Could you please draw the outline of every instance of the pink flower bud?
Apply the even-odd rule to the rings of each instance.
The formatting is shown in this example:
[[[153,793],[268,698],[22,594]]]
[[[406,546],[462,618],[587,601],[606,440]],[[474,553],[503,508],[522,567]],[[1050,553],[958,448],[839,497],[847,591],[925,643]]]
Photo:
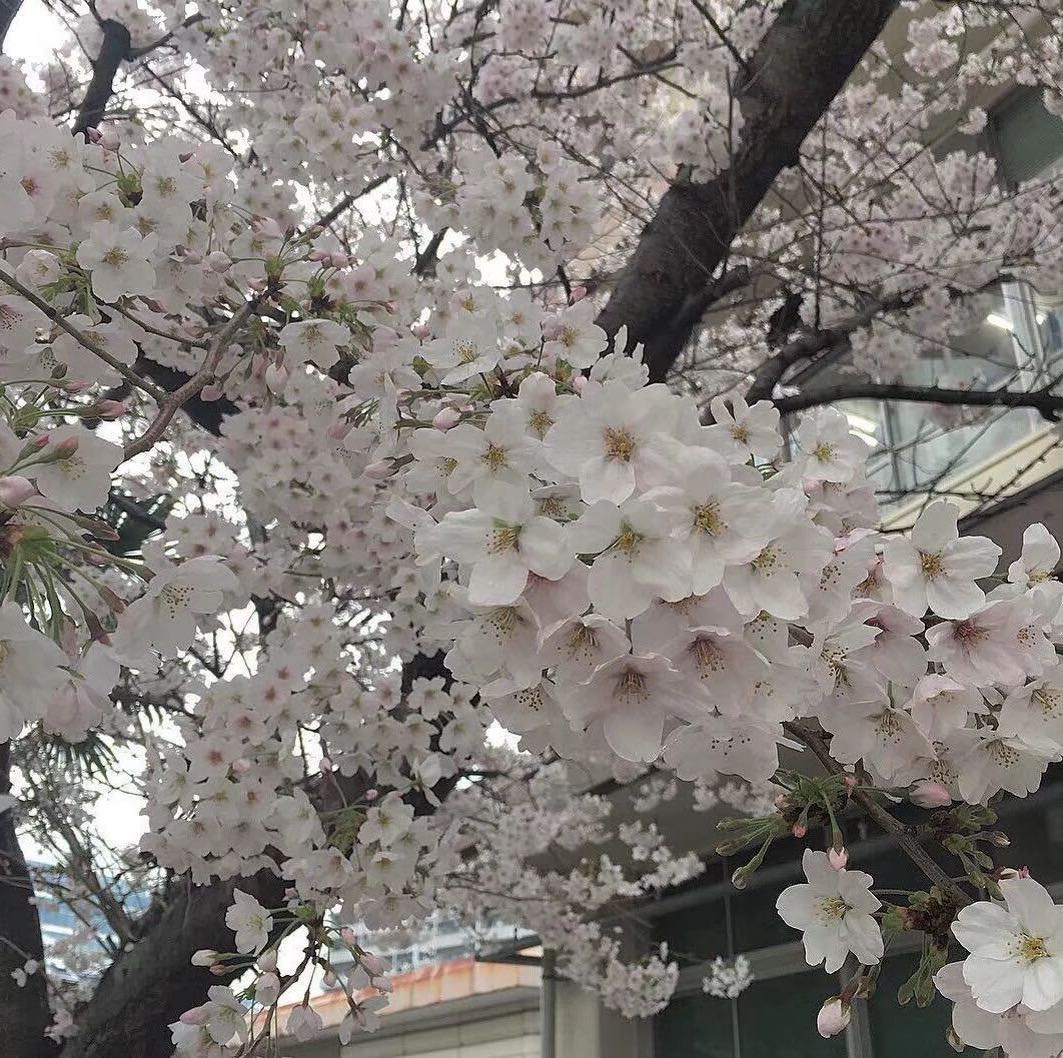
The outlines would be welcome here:
[[[365,953],[361,958],[361,963],[366,972],[372,977],[380,977],[383,973],[385,968],[383,963],[376,955],[369,953]]]
[[[205,1007],[197,1007],[181,1013],[179,1020],[184,1024],[197,1026],[205,1024],[208,1019],[208,1014]]]
[[[266,949],[258,959],[258,966],[264,971],[270,972],[276,970],[278,957],[276,949]]]
[[[380,481],[390,477],[392,473],[391,463],[385,459],[368,464],[364,471],[366,477],[371,480]]]
[[[820,1009],[817,1018],[817,1029],[822,1038],[829,1038],[837,1035],[845,1030],[851,1019],[851,1006],[838,995],[827,1000]]]
[[[191,965],[199,967],[209,967],[217,960],[218,954],[215,950],[209,949],[200,949],[195,952],[191,958]]]
[[[791,829],[793,836],[800,839],[805,837],[807,833],[807,827],[803,824],[798,823],[793,825]]]
[[[349,266],[350,260],[347,254],[340,252],[334,252],[330,255],[329,262],[334,268],[343,268]]]
[[[204,258],[204,264],[213,271],[220,274],[227,272],[232,267],[232,260],[227,254],[221,251],[213,251]]]
[[[832,848],[827,851],[828,859],[831,867],[837,871],[844,869],[847,865],[848,859],[848,854],[847,849],[843,848],[839,849]]]
[[[47,432],[43,434],[39,435],[30,442],[33,447],[37,449],[45,449],[50,443],[50,436]]]
[[[850,791],[856,788],[858,781],[856,777],[852,775],[846,775],[843,780],[843,783],[846,787]]]
[[[572,386],[576,393],[582,393],[586,387],[589,381],[587,377],[582,375],[575,375],[572,380]]]
[[[440,431],[445,432],[457,425],[461,417],[461,413],[454,408],[446,407],[437,412],[432,421],[434,428]]]
[[[428,326],[423,324],[416,324],[411,327],[412,334],[417,338],[421,340],[427,339],[430,336],[431,332]]]
[[[255,986],[255,997],[257,1001],[268,1006],[272,1004],[280,995],[280,980],[276,973],[266,972],[260,976]]]
[[[939,782],[924,779],[915,781],[909,786],[908,795],[910,801],[917,806],[926,809],[933,809],[949,806],[952,802],[952,798],[948,790]]]
[[[372,801],[376,800],[379,796],[379,791],[375,788],[371,788],[366,791],[364,796],[366,801]]]
[[[0,478],[0,505],[6,508],[13,509],[19,507],[24,501],[36,494],[35,486],[25,478],[17,475]]]
[[[216,963],[210,966],[210,973],[216,976],[221,976],[226,975],[229,971],[225,965],[221,963]]]
[[[111,126],[107,126],[97,129],[98,137],[96,141],[105,151],[116,152],[119,148],[121,144],[121,139],[116,129]]]
[[[54,447],[58,458],[64,459],[68,458],[77,452],[79,445],[79,440],[75,437],[69,437],[63,439]]]
[[[104,420],[111,421],[119,418],[127,413],[128,409],[126,405],[120,401],[110,399],[106,399],[99,402],[93,410],[98,417]]]
[[[586,286],[579,286],[572,289],[569,300],[570,304],[575,304],[585,298],[588,292]]]
[[[1031,877],[1029,867],[1025,866],[1020,868],[1004,868],[999,871],[999,879],[1016,879],[1014,878],[1025,879]]]
[[[329,970],[323,975],[323,982],[325,986],[330,989],[335,988],[338,983],[338,979],[333,971]]]
[[[84,392],[90,388],[94,383],[90,381],[81,379],[71,379],[69,380],[63,379],[59,386],[64,392],[75,394]]]
[[[200,393],[200,397],[203,401],[208,402],[214,401],[220,399],[223,395],[223,391],[222,387],[216,384],[210,384],[202,388]]]
[[[288,379],[288,371],[283,365],[272,363],[266,369],[264,374],[266,386],[272,393],[278,395],[282,393]]]

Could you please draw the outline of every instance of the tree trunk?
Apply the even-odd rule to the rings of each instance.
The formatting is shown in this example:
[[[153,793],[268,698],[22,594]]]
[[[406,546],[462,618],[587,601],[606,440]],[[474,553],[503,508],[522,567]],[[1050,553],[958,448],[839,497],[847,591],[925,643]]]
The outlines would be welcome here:
[[[625,324],[628,328],[628,348],[643,342],[651,381],[663,380],[715,296],[713,285],[734,238],[759,205],[782,170],[797,164],[801,144],[829,107],[897,7],[899,0],[788,0],[763,37],[735,94],[745,120],[730,168],[708,183],[676,183],[665,192],[633,255],[597,322],[611,337]]]
[[[15,811],[0,812],[0,1042],[0,1053],[5,1058],[52,1058],[56,1048],[44,1034],[51,1021],[44,968],[42,935],[33,886],[15,828]],[[0,794],[10,793],[10,742],[0,745]],[[28,958],[40,963],[39,970],[28,977],[24,986],[19,988],[11,974],[26,964]]]

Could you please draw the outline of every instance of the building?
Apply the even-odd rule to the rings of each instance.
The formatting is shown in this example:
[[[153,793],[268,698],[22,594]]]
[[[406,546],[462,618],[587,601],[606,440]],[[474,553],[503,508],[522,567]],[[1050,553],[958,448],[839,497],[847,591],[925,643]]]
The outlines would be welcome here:
[[[479,962],[470,954],[456,958],[423,965],[391,976],[394,988],[389,1006],[382,1012],[380,1028],[372,1034],[358,1033],[347,1046],[341,1046],[336,1030],[348,1011],[344,992],[335,989],[310,1001],[325,1022],[317,1039],[301,1043],[291,1039],[284,1040],[284,1054],[294,1058],[505,1058],[540,1058],[540,972],[536,965]],[[285,1026],[288,1008],[281,1007],[279,1022]]]

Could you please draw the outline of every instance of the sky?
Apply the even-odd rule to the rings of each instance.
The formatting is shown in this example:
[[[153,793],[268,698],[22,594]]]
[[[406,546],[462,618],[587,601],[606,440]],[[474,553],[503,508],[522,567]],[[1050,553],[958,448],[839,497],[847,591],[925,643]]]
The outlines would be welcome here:
[[[12,58],[38,62],[48,59],[55,46],[62,38],[63,29],[61,24],[45,7],[41,0],[24,0],[4,42],[4,53]]]

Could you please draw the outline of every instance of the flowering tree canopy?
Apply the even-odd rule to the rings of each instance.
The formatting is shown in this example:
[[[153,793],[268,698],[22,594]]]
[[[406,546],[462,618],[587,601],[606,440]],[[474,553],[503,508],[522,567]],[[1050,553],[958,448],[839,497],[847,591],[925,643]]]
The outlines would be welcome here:
[[[1005,178],[979,142],[991,104],[1016,84],[1040,93],[1048,114],[1063,114],[1063,17],[1052,0],[671,0],[387,0],[170,4],[58,0],[50,8],[70,33],[40,69],[0,59],[0,1008],[5,1058],[274,1055],[281,1031],[309,1038],[320,1024],[305,1001],[280,1025],[277,1006],[302,1000],[309,977],[344,987],[350,1004],[340,1038],[374,1027],[390,983],[360,930],[395,928],[442,907],[472,923],[489,915],[535,930],[563,973],[629,1017],[661,1011],[675,989],[679,963],[665,947],[633,952],[612,927],[643,898],[698,876],[705,864],[653,823],[654,808],[683,791],[697,809],[729,807],[717,851],[748,855],[733,880],[747,885],[778,838],[803,839],[805,882],[783,889],[776,907],[813,965],[858,967],[818,1014],[824,1036],[844,1029],[853,1003],[873,996],[886,946],[902,933],[922,937],[922,957],[906,995],[952,1005],[955,1040],[1025,1058],[1063,1052],[1063,916],[1029,866],[998,859],[997,802],[1033,792],[1063,755],[1060,548],[1044,525],[1030,525],[1010,565],[991,539],[960,534],[961,509],[925,485],[908,534],[882,532],[867,443],[838,405],[853,397],[921,407],[941,425],[1022,408],[1054,424],[1063,410],[1051,364],[1020,362],[1001,382],[972,374],[958,338],[985,320],[1002,286],[1062,294],[1059,183]],[[883,833],[923,876],[922,888],[883,891],[848,859],[844,827],[854,817]],[[42,949],[38,905],[61,900],[97,934],[98,953]],[[116,788],[140,799],[147,829],[135,850],[104,841],[95,801]],[[731,996],[749,980],[743,965],[718,966],[705,989]],[[51,850],[62,871],[30,868],[19,844],[29,838]],[[925,351],[944,349],[947,371],[916,384]],[[619,819],[607,790],[629,786],[635,818]],[[278,964],[279,945],[303,936],[299,966]],[[828,387],[794,380],[845,360]],[[0,2],[0,41],[19,5]]]

